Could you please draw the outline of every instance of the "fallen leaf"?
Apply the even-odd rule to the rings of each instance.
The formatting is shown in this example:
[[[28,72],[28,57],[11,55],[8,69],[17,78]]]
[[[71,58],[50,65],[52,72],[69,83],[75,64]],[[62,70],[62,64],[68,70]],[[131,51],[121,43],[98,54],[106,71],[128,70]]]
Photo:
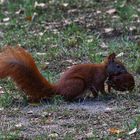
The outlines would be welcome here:
[[[140,17],[136,14],[133,14],[132,17],[134,18],[138,18]]]
[[[27,114],[33,114],[33,111],[28,111]]]
[[[103,42],[102,42],[100,46],[101,48],[106,49],[109,47]]]
[[[49,62],[47,62],[46,61],[45,66],[42,66],[44,67],[40,70],[46,71],[44,70],[48,69]]]
[[[16,46],[17,47],[21,47],[22,45],[18,43]]]
[[[92,37],[91,39],[88,39],[87,41],[88,43],[93,42],[93,41]]]
[[[48,116],[46,122],[44,123],[48,124],[52,124],[54,121],[52,117],[50,116]]]
[[[121,57],[125,54],[122,52],[120,53],[115,57]]]
[[[63,3],[63,6],[66,7],[68,6],[68,3]]]
[[[35,12],[34,12],[32,17],[32,21],[34,21],[38,14]]]
[[[105,110],[105,111],[109,111],[109,112],[114,109],[110,107],[106,107]]]
[[[47,54],[45,53],[41,53],[39,52],[35,54],[38,54],[36,55],[43,56]]]
[[[131,135],[135,133],[136,133],[137,129],[138,128],[135,128],[133,129],[127,134]]]
[[[0,38],[3,38],[4,37],[4,33],[0,31]]]
[[[32,16],[29,16],[25,17],[25,19],[31,22],[32,20]]]
[[[7,4],[8,0],[0,0],[0,4]]]
[[[20,110],[17,108],[13,108],[14,111]]]
[[[20,14],[23,14],[24,12],[24,10],[23,9],[19,9],[19,10],[14,13],[18,15]]]
[[[4,92],[2,87],[0,85],[0,94],[3,94]]]
[[[106,28],[104,29],[105,33],[108,33],[113,31],[113,28]]]
[[[98,10],[97,9],[96,13],[99,14],[102,12]]]
[[[51,117],[52,114],[47,112],[42,112],[41,115],[43,117]]]
[[[95,55],[106,56],[104,57],[108,56],[108,51],[104,51],[102,52],[95,53],[97,54]]]
[[[15,127],[17,128],[21,128],[23,126],[22,123],[18,123],[20,124],[16,124]]]
[[[3,111],[5,109],[2,107],[1,106],[0,111]]]
[[[59,135],[58,134],[54,132],[54,133],[49,134],[48,137],[51,138],[57,138]]]
[[[45,33],[41,32],[37,34],[40,36],[43,36],[44,34]]]
[[[36,1],[34,5],[34,7],[40,6],[41,7],[45,6],[45,3],[39,3]]]
[[[113,19],[119,19],[120,17],[116,15],[112,16]]]
[[[46,9],[48,7],[46,3],[39,3],[36,1],[34,5],[35,8],[42,9]]]
[[[122,1],[121,5],[118,6],[121,7],[121,8],[125,6],[127,2],[128,1],[123,0],[125,1]]]
[[[110,14],[110,15],[115,13],[116,11],[116,9],[109,9],[109,10],[105,12],[109,14]]]
[[[86,134],[87,138],[92,138],[94,136],[93,133],[94,132],[90,132]]]
[[[136,27],[134,26],[132,26],[128,28],[130,29],[128,30],[132,31],[136,30]]]
[[[3,22],[6,22],[10,20],[10,18],[8,17],[6,18],[5,19],[4,17]]]
[[[115,128],[110,128],[108,131],[112,134],[119,134],[125,131]]]
[[[74,61],[71,59],[65,61],[68,61],[66,62],[72,63]]]

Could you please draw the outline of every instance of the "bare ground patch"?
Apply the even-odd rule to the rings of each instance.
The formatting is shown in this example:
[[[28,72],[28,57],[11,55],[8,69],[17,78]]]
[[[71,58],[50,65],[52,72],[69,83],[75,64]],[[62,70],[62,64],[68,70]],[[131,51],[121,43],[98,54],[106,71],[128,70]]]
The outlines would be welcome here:
[[[17,133],[19,139],[39,139],[37,138],[46,139],[52,139],[50,138],[59,139],[87,139],[92,138],[99,139],[103,139],[108,137],[113,138],[110,134],[108,130],[112,127],[125,130],[126,134],[117,137],[128,139],[135,139],[139,138],[138,132],[133,135],[126,137],[129,130],[128,127],[132,120],[138,116],[140,112],[140,100],[139,95],[130,95],[122,94],[117,96],[116,96],[109,100],[106,100],[100,97],[99,99],[93,100],[86,99],[80,102],[71,102],[73,103],[63,102],[59,105],[55,104],[46,104],[34,105],[22,106],[21,104],[17,105],[13,105],[13,107],[2,109],[1,107],[0,114],[1,114],[0,119],[0,129],[4,136],[7,133]]]

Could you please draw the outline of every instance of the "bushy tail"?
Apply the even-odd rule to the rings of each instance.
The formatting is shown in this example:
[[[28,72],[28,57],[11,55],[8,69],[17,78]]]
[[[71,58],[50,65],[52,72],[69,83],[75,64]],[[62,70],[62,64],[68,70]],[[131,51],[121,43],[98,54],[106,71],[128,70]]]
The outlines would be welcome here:
[[[0,78],[10,77],[14,80],[18,87],[22,89],[25,93],[25,94],[34,99],[48,98],[54,95],[54,89],[52,85],[42,76],[37,67],[31,55],[22,48],[20,47],[14,47],[16,48],[11,47],[7,47],[3,49],[3,50],[0,54]]]

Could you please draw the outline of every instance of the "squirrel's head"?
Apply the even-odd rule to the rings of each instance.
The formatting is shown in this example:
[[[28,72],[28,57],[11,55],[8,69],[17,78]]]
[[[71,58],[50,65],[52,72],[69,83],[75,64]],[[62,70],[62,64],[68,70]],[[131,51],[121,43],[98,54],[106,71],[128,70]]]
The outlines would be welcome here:
[[[107,71],[108,75],[116,75],[124,73],[127,73],[127,69],[125,67],[122,63],[121,61],[120,63],[120,61],[116,59],[116,55],[117,54],[113,53],[111,54],[106,58],[104,62],[106,63],[107,67]]]

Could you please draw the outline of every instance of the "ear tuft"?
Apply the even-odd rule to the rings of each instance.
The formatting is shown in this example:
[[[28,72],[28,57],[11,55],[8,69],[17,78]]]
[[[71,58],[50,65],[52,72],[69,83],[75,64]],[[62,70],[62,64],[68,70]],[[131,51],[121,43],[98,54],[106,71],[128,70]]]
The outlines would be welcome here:
[[[108,58],[109,61],[114,61],[115,57],[116,59],[116,55],[117,54],[113,53],[109,55]]]

